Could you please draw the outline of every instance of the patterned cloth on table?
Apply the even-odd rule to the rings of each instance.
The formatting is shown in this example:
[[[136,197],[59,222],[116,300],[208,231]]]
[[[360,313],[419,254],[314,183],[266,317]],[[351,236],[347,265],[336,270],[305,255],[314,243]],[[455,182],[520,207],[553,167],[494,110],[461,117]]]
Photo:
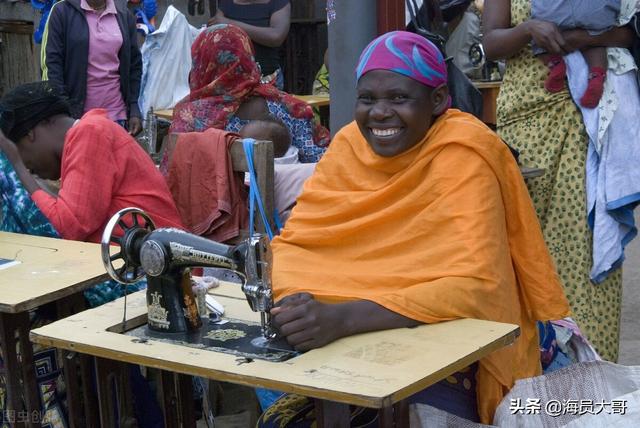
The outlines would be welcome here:
[[[497,117],[498,132],[503,139],[519,151],[521,163],[545,169],[545,175],[528,181],[527,185],[536,209],[547,245],[554,260],[572,309],[572,316],[588,339],[603,357],[613,361],[617,361],[622,286],[620,269],[613,271],[604,282],[596,286],[590,280],[592,258],[591,235],[586,217],[585,166],[588,141],[581,117],[567,91],[551,94],[545,91],[543,83],[548,72],[545,66],[531,54],[531,48],[527,46],[507,61],[506,71],[498,99]],[[514,26],[530,18],[530,2],[526,0],[511,0],[511,25]]]
[[[300,158],[302,162],[317,162],[329,142],[329,134],[326,129],[314,121],[313,110],[308,104],[278,89],[273,84],[262,84],[260,71],[253,57],[253,47],[247,34],[236,26],[222,24],[209,27],[200,34],[192,46],[193,64],[190,75],[190,94],[175,106],[170,132],[186,132],[203,131],[209,128],[216,128],[237,131],[238,122],[230,128],[229,123],[242,103],[252,97],[259,97],[266,100],[271,114],[283,120],[288,127],[292,136],[292,143],[300,149]]]

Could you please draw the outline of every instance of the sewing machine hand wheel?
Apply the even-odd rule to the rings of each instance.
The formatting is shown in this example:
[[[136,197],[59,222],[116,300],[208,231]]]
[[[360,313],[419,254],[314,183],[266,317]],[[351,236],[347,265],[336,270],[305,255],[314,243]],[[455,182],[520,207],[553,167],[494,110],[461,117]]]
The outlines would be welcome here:
[[[131,207],[120,210],[110,219],[105,228],[102,236],[101,245],[102,260],[105,267],[112,279],[122,284],[131,284],[136,282],[142,278],[145,274],[141,266],[132,263],[126,255],[125,248],[127,248],[126,241],[130,240],[135,234],[134,232],[144,232],[149,233],[155,229],[155,225],[149,216],[139,208]],[[114,231],[117,225],[124,231],[121,236],[114,235]],[[117,268],[113,263],[120,260],[124,263]],[[110,254],[115,244],[117,250],[114,254]]]

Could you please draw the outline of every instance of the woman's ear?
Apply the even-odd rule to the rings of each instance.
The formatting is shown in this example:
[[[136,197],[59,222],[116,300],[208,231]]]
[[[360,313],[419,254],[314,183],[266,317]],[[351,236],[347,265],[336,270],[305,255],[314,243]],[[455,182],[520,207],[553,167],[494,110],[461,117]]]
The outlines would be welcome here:
[[[448,88],[446,84],[442,84],[432,90],[431,96],[431,100],[433,104],[433,114],[436,116],[442,114],[449,106],[449,92]]]

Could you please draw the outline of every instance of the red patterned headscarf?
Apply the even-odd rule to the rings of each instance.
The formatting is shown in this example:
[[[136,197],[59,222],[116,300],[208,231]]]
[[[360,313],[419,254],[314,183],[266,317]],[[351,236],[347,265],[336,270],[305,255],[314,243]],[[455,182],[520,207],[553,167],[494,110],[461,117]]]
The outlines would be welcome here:
[[[245,31],[233,25],[222,24],[208,27],[197,37],[191,48],[192,60],[192,67],[189,78],[190,93],[175,106],[170,132],[186,132],[203,131],[210,128],[224,129],[230,118],[247,98],[258,96],[271,101],[280,102],[294,118],[315,122],[312,108],[306,103],[278,89],[271,84],[262,84],[259,68],[254,59],[253,45]],[[326,146],[330,139],[328,131],[316,122],[314,130],[314,142],[320,146]]]

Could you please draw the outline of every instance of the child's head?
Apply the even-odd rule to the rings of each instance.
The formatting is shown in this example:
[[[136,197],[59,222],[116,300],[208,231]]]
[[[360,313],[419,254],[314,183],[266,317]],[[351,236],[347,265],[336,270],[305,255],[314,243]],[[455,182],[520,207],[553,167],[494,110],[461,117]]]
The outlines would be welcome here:
[[[239,133],[242,138],[253,138],[257,140],[267,140],[273,142],[274,150],[274,157],[283,157],[291,145],[291,137],[287,127],[282,121],[275,117],[271,116],[250,121],[240,129]]]

